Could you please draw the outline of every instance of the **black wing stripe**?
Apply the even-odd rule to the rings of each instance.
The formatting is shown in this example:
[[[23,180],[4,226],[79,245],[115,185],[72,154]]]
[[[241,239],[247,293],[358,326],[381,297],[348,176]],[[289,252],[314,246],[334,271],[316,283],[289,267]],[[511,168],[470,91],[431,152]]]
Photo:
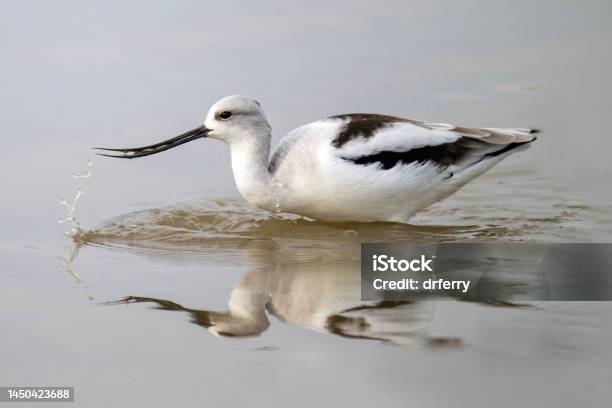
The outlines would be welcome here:
[[[383,151],[372,155],[356,157],[357,158],[341,157],[345,160],[358,165],[363,165],[378,164],[379,168],[383,170],[387,170],[392,168],[399,164],[408,165],[406,164],[417,163],[423,165],[431,161],[442,168],[446,168],[465,160],[470,157],[474,158],[472,165],[485,159],[498,156],[528,142],[511,143],[502,147],[498,150],[490,152],[492,145],[488,143],[472,138],[461,138],[454,142],[435,146],[427,146],[402,152],[388,151]],[[479,156],[478,151],[484,152]]]

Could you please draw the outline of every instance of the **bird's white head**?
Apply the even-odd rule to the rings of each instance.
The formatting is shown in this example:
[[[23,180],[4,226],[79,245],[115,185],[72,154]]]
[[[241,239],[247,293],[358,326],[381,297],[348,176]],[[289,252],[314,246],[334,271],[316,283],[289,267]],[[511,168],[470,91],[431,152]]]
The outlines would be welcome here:
[[[106,156],[131,159],[153,155],[201,138],[212,138],[220,140],[228,144],[232,154],[232,166],[237,186],[241,193],[251,202],[259,206],[269,206],[272,199],[268,191],[271,178],[268,168],[268,163],[271,134],[271,129],[259,102],[251,98],[243,96],[228,96],[215,103],[210,109],[203,124],[193,129],[167,140],[147,146],[132,148],[101,148],[101,150],[115,152],[111,154],[102,154]]]
[[[209,129],[207,137],[218,139],[225,142],[230,145],[243,141],[254,138],[264,138],[269,142],[271,128],[261,107],[261,104],[256,100],[245,96],[233,95],[225,97],[213,104],[208,113],[204,122],[204,127]]]

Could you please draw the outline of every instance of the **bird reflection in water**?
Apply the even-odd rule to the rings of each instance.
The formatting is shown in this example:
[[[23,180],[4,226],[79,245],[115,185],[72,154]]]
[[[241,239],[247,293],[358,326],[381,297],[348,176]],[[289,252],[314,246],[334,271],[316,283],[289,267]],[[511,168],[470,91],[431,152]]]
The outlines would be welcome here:
[[[315,331],[355,339],[376,340],[396,345],[461,346],[460,339],[431,336],[429,328],[437,305],[436,300],[393,301],[387,300],[365,302],[361,300],[360,245],[362,241],[412,242],[459,239],[480,234],[474,227],[418,226],[395,224],[328,224],[298,219],[288,220],[232,209],[222,205],[219,209],[202,211],[198,209],[169,207],[129,214],[111,221],[103,228],[76,236],[74,241],[84,245],[133,247],[135,253],[143,253],[142,248],[155,247],[149,255],[172,257],[187,248],[190,254],[197,253],[208,265],[216,259],[245,259],[248,269],[233,289],[225,312],[187,307],[171,300],[140,296],[130,296],[106,304],[152,303],[157,310],[187,312],[194,323],[221,337],[247,337],[258,336],[269,328],[271,316],[285,323]],[[212,234],[202,233],[214,227],[218,230]],[[239,230],[227,232],[228,225]]]
[[[378,340],[399,345],[422,344],[449,345],[460,345],[459,339],[430,338],[426,333],[435,309],[434,301],[395,301],[361,302],[359,265],[354,260],[349,264],[315,262],[305,261],[303,252],[291,260],[281,257],[278,267],[273,271],[268,265],[256,266],[244,274],[231,293],[226,311],[215,311],[189,308],[170,300],[138,296],[130,296],[109,304],[153,303],[156,309],[170,311],[181,311],[189,314],[193,323],[206,328],[213,334],[223,337],[247,337],[258,336],[270,327],[270,315],[282,322],[320,332],[324,332],[348,338]]]

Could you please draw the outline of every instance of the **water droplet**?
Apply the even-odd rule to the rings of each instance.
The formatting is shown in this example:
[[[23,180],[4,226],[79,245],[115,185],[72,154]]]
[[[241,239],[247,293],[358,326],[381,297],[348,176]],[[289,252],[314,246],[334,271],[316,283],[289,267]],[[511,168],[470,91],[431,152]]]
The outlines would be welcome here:
[[[275,181],[276,182],[273,182],[272,194],[274,198],[275,203],[274,207],[274,211],[278,213],[282,212],[281,203],[280,205],[281,199],[281,191],[283,187],[283,183]]]
[[[92,174],[91,170],[83,173],[74,173],[70,174],[71,177],[78,178],[90,178]]]
[[[350,230],[345,230],[343,233],[344,236],[349,237],[357,237],[358,235],[358,233],[354,230],[352,230],[348,229]]]

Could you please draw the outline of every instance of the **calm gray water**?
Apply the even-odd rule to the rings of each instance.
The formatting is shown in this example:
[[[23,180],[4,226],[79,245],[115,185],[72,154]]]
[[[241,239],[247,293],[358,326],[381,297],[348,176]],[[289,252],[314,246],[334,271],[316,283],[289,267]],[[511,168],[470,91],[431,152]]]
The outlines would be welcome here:
[[[445,301],[408,303],[394,308],[359,308],[359,242],[485,241],[604,242],[612,241],[612,202],[609,124],[612,59],[609,52],[612,7],[604,1],[424,2],[128,2],[67,2],[32,3],[3,1],[1,14],[0,129],[2,136],[0,223],[0,385],[75,385],[78,407],[129,406],[282,405],[309,406],[322,403],[346,406],[508,407],[523,406],[566,407],[607,405],[610,379],[612,324],[610,303],[543,302],[524,307]],[[124,161],[93,157],[91,146],[143,145],[165,139],[200,124],[210,104],[222,96],[237,93],[259,98],[273,127],[275,142],[293,127],[336,113],[366,111],[475,126],[538,127],[543,133],[531,149],[511,157],[449,199],[416,216],[411,225],[326,224],[254,210],[240,198],[233,183],[227,147],[213,141],[199,141],[148,159]],[[79,188],[84,192],[76,204],[76,217],[84,232],[70,238],[61,199],[71,200]],[[72,178],[70,174],[91,171],[90,178]]]

